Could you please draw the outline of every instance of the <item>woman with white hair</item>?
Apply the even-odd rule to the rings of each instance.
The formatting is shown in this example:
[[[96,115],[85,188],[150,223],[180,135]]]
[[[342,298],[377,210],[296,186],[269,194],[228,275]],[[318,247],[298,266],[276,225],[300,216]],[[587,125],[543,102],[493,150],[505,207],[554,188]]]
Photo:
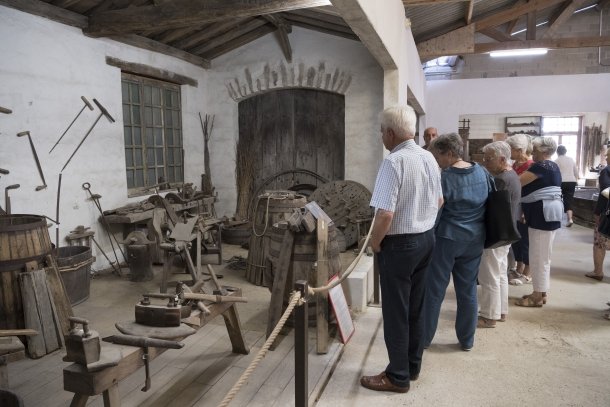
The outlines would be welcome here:
[[[522,208],[528,228],[530,246],[529,254],[533,288],[533,292],[514,303],[519,306],[530,307],[541,307],[547,302],[547,295],[550,285],[550,272],[552,247],[556,230],[560,228],[563,214],[563,204],[561,194],[561,174],[558,165],[550,159],[557,149],[557,145],[552,137],[538,137],[533,140],[533,154],[534,164],[520,176],[520,180],[522,188]]]
[[[572,203],[579,175],[575,161],[570,157],[566,157],[567,150],[564,145],[559,145],[557,149],[558,158],[555,161],[558,165],[560,169],[562,178],[562,183],[561,187],[563,196],[564,210],[567,216],[567,220],[566,227],[570,227],[574,224],[573,219]]]
[[[513,254],[517,263],[516,270],[509,275],[509,284],[514,285],[519,285],[531,283],[529,263],[529,249],[528,228],[523,216],[519,215],[517,222],[517,229],[521,236],[521,239],[512,245]],[[508,138],[506,141],[510,146],[511,150],[511,159],[514,160],[513,165],[513,169],[519,177],[523,172],[527,171],[534,162],[531,158],[532,148],[531,139],[528,135],[522,134],[518,134]]]
[[[497,321],[505,322],[508,311],[508,281],[506,272],[507,268],[507,260],[510,244],[492,249],[485,249],[481,258],[481,264],[479,268],[478,280],[480,285],[479,306],[479,316],[477,328],[494,328]],[[511,149],[509,144],[503,141],[496,141],[483,147],[483,160],[485,168],[493,175],[497,190],[509,190],[511,201],[511,215],[515,223],[520,215],[520,208],[521,186],[519,178],[510,163]]]

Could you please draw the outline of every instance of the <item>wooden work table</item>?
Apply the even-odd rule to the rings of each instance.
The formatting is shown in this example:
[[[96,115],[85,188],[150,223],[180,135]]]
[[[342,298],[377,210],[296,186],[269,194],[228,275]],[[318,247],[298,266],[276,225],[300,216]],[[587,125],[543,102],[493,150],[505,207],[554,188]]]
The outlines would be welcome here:
[[[106,349],[119,349],[122,353],[122,357],[117,366],[113,366],[96,372],[88,372],[84,366],[74,363],[63,369],[64,390],[75,393],[71,406],[85,406],[89,397],[103,393],[104,407],[120,407],[120,397],[118,389],[118,383],[136,371],[144,365],[143,357],[144,353],[142,348],[102,342],[102,353]],[[208,316],[198,310],[194,311],[189,318],[182,320],[198,330],[219,315],[223,316],[231,342],[233,353],[245,354],[249,353],[242,335],[240,322],[235,303],[216,303],[207,305],[211,312]],[[150,347],[149,352],[149,363],[168,349],[154,348]],[[241,296],[241,289],[229,287],[224,287],[229,290],[229,295]],[[177,338],[176,342],[185,338]]]
[[[132,212],[124,214],[116,214],[104,215],[104,219],[110,224],[114,224],[131,225],[141,223],[145,223],[152,219],[153,213],[153,209],[136,212]],[[210,204],[213,204],[215,197],[207,197],[201,199],[190,201],[184,204],[171,204],[174,210],[178,213],[197,208],[203,208],[201,209],[209,208]]]

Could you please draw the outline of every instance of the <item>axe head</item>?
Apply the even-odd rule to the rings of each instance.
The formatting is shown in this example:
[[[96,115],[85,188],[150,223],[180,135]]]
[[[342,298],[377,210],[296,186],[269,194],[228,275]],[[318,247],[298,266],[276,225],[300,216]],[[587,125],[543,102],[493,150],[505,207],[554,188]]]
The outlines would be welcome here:
[[[14,185],[10,185],[5,188],[5,190],[9,190],[16,189],[20,187],[20,184],[12,184]]]
[[[29,136],[30,134],[30,132],[28,131],[25,131],[17,133],[17,137]]]

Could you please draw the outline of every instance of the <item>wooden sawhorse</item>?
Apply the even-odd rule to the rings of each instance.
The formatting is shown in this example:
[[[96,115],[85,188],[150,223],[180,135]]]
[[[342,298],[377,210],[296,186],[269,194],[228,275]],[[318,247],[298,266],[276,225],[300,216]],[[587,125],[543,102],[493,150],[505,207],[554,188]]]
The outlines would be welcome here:
[[[63,369],[64,390],[75,393],[71,403],[71,407],[84,407],[90,396],[103,394],[104,407],[119,407],[121,403],[118,387],[119,382],[130,375],[144,365],[143,357],[144,351],[140,348],[105,343],[103,347],[115,347],[122,351],[123,356],[118,365],[95,372],[88,372],[86,368],[74,363]],[[211,314],[206,315],[197,310],[192,313],[190,317],[183,321],[198,323],[194,328],[198,329],[219,315],[223,316],[228,332],[232,346],[232,353],[248,354],[249,350],[246,346],[241,330],[241,326],[235,303],[215,303],[208,305]],[[168,349],[159,348],[149,348],[149,361],[151,361]],[[241,296],[241,289],[226,287],[230,295]],[[184,338],[177,338],[178,341]]]

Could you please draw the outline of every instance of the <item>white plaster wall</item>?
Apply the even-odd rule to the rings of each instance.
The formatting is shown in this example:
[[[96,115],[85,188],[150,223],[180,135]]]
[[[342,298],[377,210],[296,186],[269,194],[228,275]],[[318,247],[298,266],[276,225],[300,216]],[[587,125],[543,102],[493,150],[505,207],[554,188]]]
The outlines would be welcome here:
[[[352,75],[352,80],[345,94],[345,178],[359,182],[372,190],[379,163],[382,157],[379,131],[378,113],[383,107],[383,72],[375,60],[361,43],[304,29],[294,27],[289,37],[293,52],[293,63],[289,64],[285,61],[276,37],[271,34],[214,60],[209,73],[206,89],[208,112],[216,116],[211,142],[212,180],[218,192],[218,202],[216,208],[219,215],[232,215],[235,211],[236,196],[235,177],[235,144],[239,137],[238,120],[238,104],[228,93],[226,84],[237,79],[244,85],[244,70],[248,68],[255,82],[262,75],[266,64],[274,71],[283,62],[290,71],[291,66],[297,70],[300,63],[304,64],[306,72],[309,67],[317,68],[322,61],[328,74],[337,69]],[[281,89],[280,85],[273,89]]]
[[[91,101],[95,98],[104,105],[117,122],[111,123],[103,116],[63,173],[61,196],[61,239],[78,225],[91,226],[103,247],[109,252],[109,244],[97,220],[97,210],[80,185],[84,182],[90,182],[94,192],[102,195],[101,204],[104,209],[109,209],[146,198],[128,199],[127,194],[123,137],[120,69],[105,64],[105,56],[111,56],[130,62],[141,63],[191,77],[199,81],[199,87],[182,86],[183,126],[186,169],[186,181],[200,185],[200,175],[203,171],[203,144],[198,112],[205,112],[205,86],[207,75],[204,69],[171,57],[142,50],[105,39],[87,38],[79,29],[0,6],[0,105],[14,111],[9,115],[0,115],[0,168],[8,169],[10,174],[0,179],[0,188],[17,183],[21,185],[20,189],[11,191],[13,213],[28,213],[44,215],[55,218],[56,189],[59,171],[100,112],[86,109],[50,156],[49,150],[83,105],[81,95]],[[30,131],[40,159],[48,186],[46,190],[35,192],[35,187],[41,184],[27,138],[17,138],[15,134],[26,129]],[[102,256],[98,254],[97,267],[104,263]],[[49,229],[54,242],[54,229]]]
[[[544,114],[554,112],[610,112],[610,74],[585,74],[581,75],[567,75],[482,79],[448,80],[427,82],[426,102],[427,106],[427,125],[437,127],[440,133],[457,132],[459,115],[478,114],[519,114],[523,112],[539,112]]]

